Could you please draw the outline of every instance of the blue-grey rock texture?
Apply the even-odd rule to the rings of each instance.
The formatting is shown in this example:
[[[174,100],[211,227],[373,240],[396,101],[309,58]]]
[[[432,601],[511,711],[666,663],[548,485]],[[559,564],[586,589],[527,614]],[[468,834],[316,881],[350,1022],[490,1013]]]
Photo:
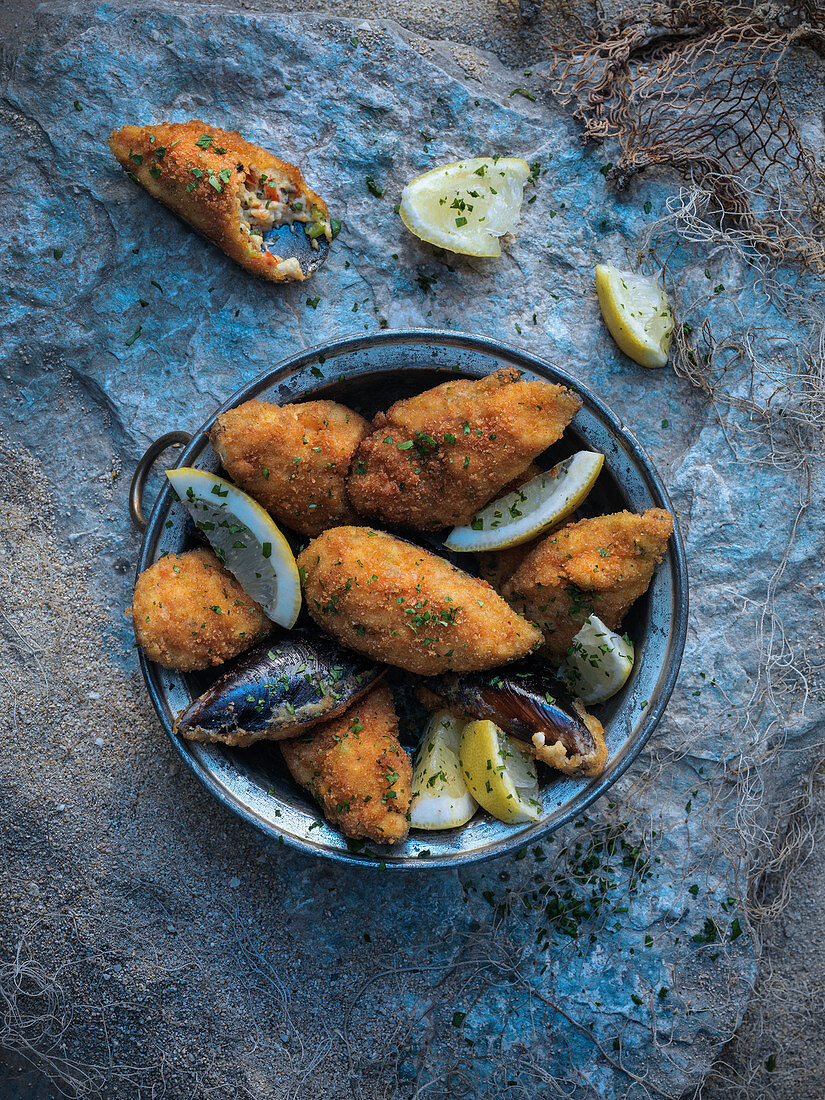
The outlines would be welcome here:
[[[510,73],[488,56],[472,66],[393,27],[312,16],[265,16],[178,5],[45,4],[0,99],[2,484],[0,572],[6,730],[0,745],[4,869],[0,926],[0,1039],[86,1095],[252,1097],[677,1097],[697,1086],[744,1013],[759,953],[743,904],[751,874],[775,841],[776,812],[788,809],[814,757],[822,704],[823,646],[810,638],[821,597],[822,509],[821,466],[770,411],[779,403],[792,425],[807,391],[784,354],[803,332],[754,288],[749,266],[721,246],[684,245],[668,262],[675,303],[723,333],[758,329],[756,367],[723,350],[724,377],[710,394],[668,370],[646,372],[618,354],[602,324],[592,284],[595,262],[621,261],[678,187],[673,179],[650,177],[617,198],[602,172],[610,151],[581,149],[575,128],[543,94],[539,74]],[[303,346],[381,326],[447,326],[496,336],[547,356],[599,393],[649,449],[673,495],[688,545],[693,611],[680,682],[661,728],[615,794],[547,844],[474,870],[398,879],[312,862],[266,842],[219,810],[178,766],[144,697],[124,613],[139,543],[124,506],[129,475],[146,444],[165,430],[195,428],[241,384]],[[197,117],[232,129],[298,163],[345,224],[325,269],[306,284],[279,288],[254,281],[137,188],[114,163],[104,139],[118,124]],[[448,256],[411,239],[392,210],[405,181],[435,164],[488,152],[519,154],[538,164],[518,235],[497,264]],[[365,185],[369,175],[386,191],[379,199]]]

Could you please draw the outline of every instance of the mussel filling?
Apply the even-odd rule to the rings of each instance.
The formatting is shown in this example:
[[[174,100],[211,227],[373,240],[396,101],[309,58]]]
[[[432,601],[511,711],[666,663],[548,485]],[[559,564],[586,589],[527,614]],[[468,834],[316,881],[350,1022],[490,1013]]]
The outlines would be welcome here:
[[[319,248],[317,238],[322,235],[331,240],[331,228],[317,204],[309,207],[306,197],[301,194],[287,175],[280,172],[259,172],[250,168],[239,192],[241,217],[240,230],[248,237],[251,247],[265,252],[265,237],[268,232],[281,226],[304,222],[306,233],[315,249]]]

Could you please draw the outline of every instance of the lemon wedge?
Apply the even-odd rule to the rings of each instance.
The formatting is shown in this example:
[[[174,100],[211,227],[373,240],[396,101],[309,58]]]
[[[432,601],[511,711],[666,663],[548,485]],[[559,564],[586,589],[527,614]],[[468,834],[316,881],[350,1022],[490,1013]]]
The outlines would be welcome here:
[[[524,159],[505,157],[480,157],[436,167],[416,178],[404,188],[398,212],[406,228],[420,239],[453,252],[480,257],[497,257],[501,256],[500,237],[516,228],[521,207],[524,183],[530,176],[530,167]]]
[[[462,733],[460,747],[460,762],[471,794],[487,811],[500,820],[512,824],[538,820],[542,814],[542,807],[538,799],[538,779],[535,759],[514,739],[501,731],[491,720],[477,720],[466,725]]]
[[[447,709],[434,714],[421,740],[413,774],[410,813],[411,827],[426,830],[436,830],[460,827],[471,819],[477,808],[477,803],[470,793],[461,770],[459,759],[459,748],[463,723]]]
[[[294,625],[301,607],[301,588],[295,559],[286,540],[270,516],[254,499],[230,482],[207,471],[185,466],[165,472],[176,493],[191,515],[196,525],[208,539],[219,559],[237,579],[247,594],[259,603],[269,618],[287,629]]]
[[[600,265],[596,267],[595,282],[602,315],[613,338],[621,350],[638,364],[645,367],[661,367],[666,365],[674,324],[673,313],[662,284],[660,277],[649,277],[619,270],[614,265]]]
[[[603,702],[615,695],[626,683],[633,668],[635,654],[632,642],[609,628],[596,615],[590,615],[582,628],[575,636],[566,656],[565,677],[573,693],[587,705]]]
[[[584,500],[596,482],[604,462],[604,455],[598,452],[580,451],[548,471],[537,475],[518,488],[493,501],[477,513],[469,525],[454,528],[445,541],[445,548],[459,552],[474,552],[500,550],[520,545],[572,513]]]

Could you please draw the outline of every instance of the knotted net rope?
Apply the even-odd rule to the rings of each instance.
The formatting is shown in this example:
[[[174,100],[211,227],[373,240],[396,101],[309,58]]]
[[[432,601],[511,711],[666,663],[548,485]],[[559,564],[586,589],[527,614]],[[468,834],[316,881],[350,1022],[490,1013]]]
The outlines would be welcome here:
[[[622,190],[638,172],[654,167],[672,168],[712,195],[725,225],[747,232],[753,245],[779,260],[796,260],[820,274],[825,268],[825,174],[799,133],[783,97],[780,75],[783,62],[792,46],[822,51],[825,46],[825,8],[804,0],[789,5],[727,6],[714,0],[684,0],[674,6],[654,2],[626,8],[612,23],[588,27],[579,19],[565,41],[547,41],[550,64],[548,77],[552,93],[581,125],[584,139],[616,142],[621,152],[608,177]]]

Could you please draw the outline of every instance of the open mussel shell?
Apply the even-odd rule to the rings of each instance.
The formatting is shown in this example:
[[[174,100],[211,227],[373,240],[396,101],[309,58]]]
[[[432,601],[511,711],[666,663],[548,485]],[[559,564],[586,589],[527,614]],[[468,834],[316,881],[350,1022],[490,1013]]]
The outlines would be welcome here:
[[[298,260],[303,274],[305,278],[317,271],[326,261],[329,251],[329,243],[323,233],[315,239],[310,238],[305,231],[305,225],[300,222],[279,225],[267,232],[264,238],[264,248],[275,257],[284,259],[292,257]]]
[[[189,740],[221,743],[232,746],[247,746],[260,739],[278,740],[299,736],[319,722],[339,715],[370,688],[385,672],[386,668],[341,647],[324,636],[312,636],[302,631],[292,631],[273,636],[238,659],[230,669],[176,717],[174,731]]]
[[[527,743],[537,758],[550,766],[571,774],[594,775],[603,768],[606,752],[601,723],[593,716],[588,714],[579,700],[572,697],[560,677],[548,667],[529,660],[517,662],[504,668],[487,672],[451,673],[423,679],[418,694],[422,702],[432,709],[446,707],[465,717],[491,720],[503,731]]]

